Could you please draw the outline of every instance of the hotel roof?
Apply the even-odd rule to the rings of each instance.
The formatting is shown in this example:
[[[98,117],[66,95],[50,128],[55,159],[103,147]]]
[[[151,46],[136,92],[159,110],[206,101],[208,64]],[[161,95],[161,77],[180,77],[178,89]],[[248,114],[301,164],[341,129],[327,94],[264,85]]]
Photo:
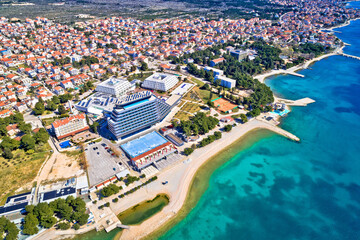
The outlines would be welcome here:
[[[170,144],[169,142],[158,133],[154,131],[150,133],[149,133],[138,138],[121,145],[120,147],[129,155],[131,159],[135,161],[136,160],[151,153],[152,150],[157,148],[157,147]]]

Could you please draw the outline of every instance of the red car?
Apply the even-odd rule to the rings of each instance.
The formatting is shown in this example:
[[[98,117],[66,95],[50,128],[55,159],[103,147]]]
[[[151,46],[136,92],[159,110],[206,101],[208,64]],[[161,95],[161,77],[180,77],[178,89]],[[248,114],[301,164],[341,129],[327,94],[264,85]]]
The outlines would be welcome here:
[[[105,147],[105,149],[109,149],[109,147]]]

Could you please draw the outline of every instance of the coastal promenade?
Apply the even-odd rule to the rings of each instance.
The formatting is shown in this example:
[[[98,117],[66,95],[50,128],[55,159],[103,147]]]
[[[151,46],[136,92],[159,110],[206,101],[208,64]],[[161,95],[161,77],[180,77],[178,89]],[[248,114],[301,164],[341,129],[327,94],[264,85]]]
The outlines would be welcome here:
[[[118,214],[132,206],[155,197],[157,194],[164,193],[168,195],[170,199],[169,203],[163,210],[141,224],[133,226],[123,231],[120,239],[140,239],[148,235],[159,228],[178,213],[183,205],[194,177],[199,168],[209,160],[210,160],[224,149],[232,144],[251,131],[258,129],[266,129],[272,131],[295,141],[301,140],[294,135],[278,127],[264,121],[253,119],[251,121],[236,127],[229,133],[223,133],[223,137],[219,140],[202,148],[196,149],[189,158],[186,157],[168,169],[162,172],[158,176],[158,180],[150,184],[146,187],[132,194],[130,198],[125,198],[117,204],[113,204],[109,207],[117,214]],[[163,181],[168,181],[168,185],[161,185]]]

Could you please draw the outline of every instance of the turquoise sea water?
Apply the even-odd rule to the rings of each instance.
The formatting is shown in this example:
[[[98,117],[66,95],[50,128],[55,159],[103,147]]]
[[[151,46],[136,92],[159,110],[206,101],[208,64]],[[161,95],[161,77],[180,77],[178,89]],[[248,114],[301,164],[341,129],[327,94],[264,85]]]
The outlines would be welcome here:
[[[211,177],[209,187],[196,206],[187,217],[164,235],[161,239],[213,239],[280,240],[299,239],[303,240],[316,239],[333,240],[360,239],[360,61],[339,56],[334,56],[316,63],[309,69],[300,72],[306,78],[300,78],[293,76],[279,76],[268,79],[267,83],[278,95],[291,99],[309,97],[317,101],[307,107],[294,107],[292,112],[283,120],[282,127],[301,138],[301,143],[295,143],[275,134],[260,140],[253,146],[239,153],[216,171]],[[345,28],[337,29],[342,32],[336,35],[352,46],[344,48],[346,53],[360,56],[360,19]]]

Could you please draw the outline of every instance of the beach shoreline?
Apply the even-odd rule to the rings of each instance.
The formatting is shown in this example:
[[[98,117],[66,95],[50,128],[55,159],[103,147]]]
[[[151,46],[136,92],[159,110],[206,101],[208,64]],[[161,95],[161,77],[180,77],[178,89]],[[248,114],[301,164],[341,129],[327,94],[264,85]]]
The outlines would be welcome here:
[[[146,190],[133,193],[138,195],[133,197],[137,199],[142,199],[150,198],[160,193],[164,193],[170,196],[170,203],[160,212],[145,221],[141,225],[132,226],[128,229],[123,230],[120,239],[140,239],[145,238],[161,229],[165,225],[169,224],[168,221],[175,218],[181,209],[187,198],[194,180],[198,171],[212,159],[228,149],[230,147],[241,139],[244,139],[250,132],[262,129],[269,130],[287,137],[279,128],[263,121],[256,119],[252,119],[251,121],[236,127],[229,133],[223,133],[223,137],[212,144],[210,144],[202,148],[195,150],[190,157],[191,161],[185,163],[186,157],[171,168],[159,174],[158,177],[157,184],[160,185],[162,181],[167,181],[170,183],[162,187],[149,186]],[[125,200],[121,203],[122,207],[111,209],[118,214],[131,202],[134,204],[133,199],[123,199]],[[223,146],[220,148],[216,148],[214,144],[217,146]]]

